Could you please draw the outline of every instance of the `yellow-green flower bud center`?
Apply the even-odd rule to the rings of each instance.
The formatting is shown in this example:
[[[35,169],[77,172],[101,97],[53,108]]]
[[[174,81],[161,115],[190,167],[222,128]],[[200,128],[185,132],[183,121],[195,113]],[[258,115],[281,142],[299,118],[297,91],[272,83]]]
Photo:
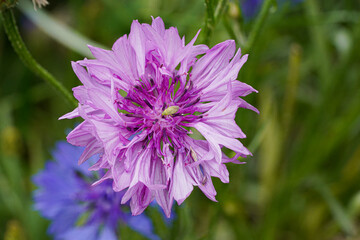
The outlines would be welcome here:
[[[162,115],[171,115],[177,113],[179,110],[179,106],[171,106],[167,108],[162,112]]]

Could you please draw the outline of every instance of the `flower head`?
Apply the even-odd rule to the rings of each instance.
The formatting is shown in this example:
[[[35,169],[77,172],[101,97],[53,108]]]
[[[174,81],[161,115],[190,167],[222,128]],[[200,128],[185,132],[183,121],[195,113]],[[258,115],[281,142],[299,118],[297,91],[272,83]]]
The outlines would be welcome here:
[[[73,146],[65,142],[59,142],[53,154],[56,161],[51,161],[47,162],[45,169],[34,176],[34,182],[39,188],[34,192],[35,208],[40,211],[42,215],[53,221],[48,231],[57,239],[68,240],[72,239],[83,240],[96,240],[100,239],[113,240],[117,240],[117,228],[120,223],[124,222],[130,227],[135,230],[151,239],[158,239],[157,235],[153,235],[151,222],[145,215],[133,216],[126,210],[126,206],[121,206],[120,202],[123,196],[123,192],[113,192],[110,179],[96,186],[91,186],[92,182],[97,178],[86,169],[91,165],[87,164],[80,166],[75,163],[85,149]],[[89,162],[96,160],[96,155],[89,160]]]
[[[208,198],[215,201],[216,192],[212,183],[211,176],[219,177],[224,183],[229,181],[228,172],[224,163],[229,162],[238,162],[235,158],[252,154],[236,139],[246,137],[234,120],[237,109],[241,107],[258,111],[239,97],[247,95],[255,90],[251,86],[236,80],[239,70],[247,59],[247,55],[241,56],[240,49],[236,53],[235,41],[225,41],[209,49],[204,45],[194,45],[197,35],[186,45],[185,38],[180,38],[176,28],[165,29],[162,19],[158,17],[152,21],[151,25],[132,22],[130,36],[125,35],[116,41],[111,51],[88,46],[96,59],[79,61],[72,64],[75,72],[83,85],[73,88],[74,94],[80,105],[72,112],[65,115],[60,119],[67,118],[81,117],[85,120],[66,137],[72,145],[87,146],[79,160],[80,164],[94,154],[102,154],[99,160],[90,170],[109,169],[99,182],[110,178],[114,180],[113,187],[115,191],[127,190],[122,200],[125,204],[129,199],[133,215],[139,214],[155,199],[164,210],[166,215],[170,216],[173,199],[181,204],[190,194],[194,186],[198,186]],[[220,151],[222,147],[227,147],[236,153],[234,158],[230,159]],[[194,138],[193,129],[197,130],[204,138],[199,140]]]

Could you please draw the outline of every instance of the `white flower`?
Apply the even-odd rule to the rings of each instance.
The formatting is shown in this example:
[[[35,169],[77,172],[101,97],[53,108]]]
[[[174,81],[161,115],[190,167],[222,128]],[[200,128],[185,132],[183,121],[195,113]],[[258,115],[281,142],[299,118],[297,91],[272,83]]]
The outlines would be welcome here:
[[[35,11],[37,7],[40,8],[49,4],[47,0],[32,0],[34,5]]]

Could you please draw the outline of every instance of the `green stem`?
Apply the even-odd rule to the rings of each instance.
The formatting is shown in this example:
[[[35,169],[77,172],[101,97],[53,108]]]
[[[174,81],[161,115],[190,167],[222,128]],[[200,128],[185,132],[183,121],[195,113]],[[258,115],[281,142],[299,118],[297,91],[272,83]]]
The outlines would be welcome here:
[[[15,51],[26,66],[33,72],[39,76],[51,85],[63,95],[70,103],[76,107],[77,103],[70,92],[45,69],[34,59],[26,47],[21,37],[18,29],[16,23],[14,15],[12,9],[7,9],[0,12],[0,17],[3,23],[7,36],[13,47]]]
[[[211,36],[215,26],[215,22],[213,5],[211,0],[205,0],[206,10],[206,16],[204,30],[204,36],[205,34],[204,42],[207,46],[209,44]]]
[[[228,2],[227,0],[220,0],[216,2],[216,7],[213,0],[205,0],[206,11],[206,15],[204,31],[205,35],[204,43],[209,46],[210,40],[211,38],[216,25],[221,17],[223,16],[227,6]]]
[[[244,48],[246,40],[242,32],[240,24],[236,21],[232,21],[231,23],[228,15],[224,15],[223,20],[223,22],[224,26],[228,33],[230,37],[236,41],[236,42],[240,47],[242,49]]]
[[[324,28],[322,24],[321,17],[321,13],[317,1],[313,0],[308,0],[304,2],[304,4],[307,18],[309,22],[310,36],[314,46],[314,50],[313,50],[315,62],[314,65],[319,74],[320,79],[322,82],[320,90],[324,93],[328,90],[329,87],[333,86],[333,79],[331,79],[333,75],[329,60],[331,59],[329,56],[327,48],[326,35],[324,31]]]
[[[249,35],[248,42],[245,49],[245,52],[249,52],[253,47],[261,30],[268,15],[270,9],[274,0],[265,0],[261,8],[261,10],[257,18],[253,28]]]

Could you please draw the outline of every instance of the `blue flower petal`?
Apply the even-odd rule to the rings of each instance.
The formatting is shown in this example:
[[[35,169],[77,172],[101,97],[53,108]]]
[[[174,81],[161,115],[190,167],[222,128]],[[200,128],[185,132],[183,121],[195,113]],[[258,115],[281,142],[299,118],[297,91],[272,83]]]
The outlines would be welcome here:
[[[100,235],[98,240],[117,240],[116,234],[113,229],[109,228],[110,227],[105,226]]]
[[[152,240],[158,240],[160,239],[158,236],[153,233],[153,226],[151,220],[143,214],[135,216],[130,216],[127,220],[128,226],[135,231],[136,231],[148,238]]]
[[[73,228],[61,235],[60,235],[59,239],[64,240],[98,240],[97,236],[99,228],[100,227],[96,224],[87,226],[81,227],[79,227]]]

